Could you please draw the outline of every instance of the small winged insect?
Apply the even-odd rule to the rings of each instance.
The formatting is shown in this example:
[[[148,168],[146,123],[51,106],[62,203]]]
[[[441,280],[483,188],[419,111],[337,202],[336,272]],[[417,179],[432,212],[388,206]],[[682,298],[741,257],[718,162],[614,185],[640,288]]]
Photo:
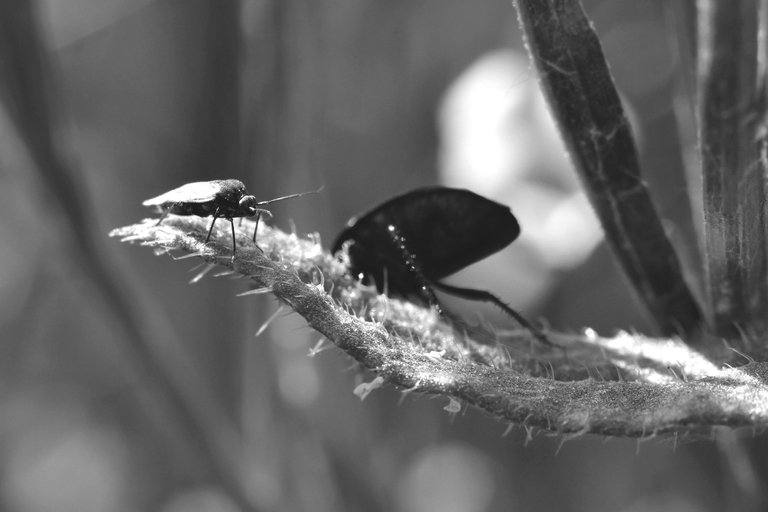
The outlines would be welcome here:
[[[373,279],[379,290],[406,297],[416,296],[443,314],[433,288],[466,299],[490,302],[499,307],[544,343],[551,344],[546,337],[520,314],[490,292],[453,286],[438,281],[504,248],[519,236],[520,230],[519,224],[509,208],[467,190],[442,187],[429,187],[415,190],[387,201],[362,215],[351,219],[335,241],[332,252],[338,252],[346,243],[350,262],[350,272],[367,280]]]
[[[253,238],[255,243],[258,224],[262,214],[271,216],[271,212],[263,207],[271,203],[287,199],[299,197],[317,191],[294,194],[263,201],[259,201],[252,195],[248,194],[244,185],[241,181],[232,179],[189,183],[143,202],[143,206],[154,206],[163,214],[158,221],[158,225],[170,214],[185,216],[193,215],[203,217],[214,216],[206,237],[205,244],[209,241],[215,223],[218,218],[222,217],[230,221],[232,232],[233,258],[236,251],[235,231],[232,218],[239,217],[249,217],[256,216]]]

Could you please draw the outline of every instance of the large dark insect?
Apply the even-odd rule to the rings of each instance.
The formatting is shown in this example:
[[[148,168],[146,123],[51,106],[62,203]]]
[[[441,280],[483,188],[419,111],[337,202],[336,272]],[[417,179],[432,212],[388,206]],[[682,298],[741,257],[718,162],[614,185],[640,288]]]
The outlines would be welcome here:
[[[170,214],[186,216],[193,215],[203,217],[214,216],[206,237],[205,244],[209,241],[216,220],[221,216],[231,223],[233,250],[233,258],[236,251],[235,231],[232,218],[239,217],[249,217],[256,216],[253,238],[255,243],[258,224],[262,214],[271,216],[271,212],[261,207],[275,202],[291,198],[299,197],[317,191],[294,194],[263,201],[259,201],[252,195],[248,194],[244,185],[241,181],[233,179],[226,179],[189,183],[143,202],[143,206],[154,206],[163,214],[158,221],[158,225]]]
[[[433,288],[465,299],[491,302],[499,307],[543,342],[550,344],[546,337],[520,314],[490,292],[449,285],[438,281],[504,248],[519,236],[520,230],[519,224],[509,208],[467,190],[442,187],[429,187],[415,190],[389,200],[360,216],[351,219],[335,241],[331,252],[337,252],[347,243],[351,273],[366,280],[372,279],[380,291],[407,297],[416,296],[444,314]]]

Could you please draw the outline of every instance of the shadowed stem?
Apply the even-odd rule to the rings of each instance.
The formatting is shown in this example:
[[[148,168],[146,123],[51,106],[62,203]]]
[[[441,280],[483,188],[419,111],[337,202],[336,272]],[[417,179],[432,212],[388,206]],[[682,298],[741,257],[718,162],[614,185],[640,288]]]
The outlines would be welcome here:
[[[661,330],[666,334],[678,333],[683,335],[688,343],[696,343],[703,320],[699,307],[683,277],[678,257],[666,235],[647,188],[641,177],[637,152],[630,128],[596,35],[577,0],[514,0],[528,49],[539,75],[540,83],[578,172],[582,179],[611,246],[626,274]]]
[[[703,176],[705,235],[709,306],[715,330],[719,335],[734,337],[741,328],[751,337],[765,334],[768,323],[768,281],[765,200],[766,188],[764,76],[758,75],[759,54],[758,37],[761,1],[755,0],[736,0],[729,2],[703,0],[698,2],[699,12],[699,102],[698,109],[701,171]]]

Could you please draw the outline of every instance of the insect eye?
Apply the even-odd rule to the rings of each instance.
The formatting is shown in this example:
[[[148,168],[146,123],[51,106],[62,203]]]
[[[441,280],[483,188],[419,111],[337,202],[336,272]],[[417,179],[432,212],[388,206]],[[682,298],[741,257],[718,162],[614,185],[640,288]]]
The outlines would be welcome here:
[[[242,211],[252,212],[251,214],[255,213],[257,206],[258,202],[255,197],[250,195],[246,195],[241,198],[239,202],[239,206]]]

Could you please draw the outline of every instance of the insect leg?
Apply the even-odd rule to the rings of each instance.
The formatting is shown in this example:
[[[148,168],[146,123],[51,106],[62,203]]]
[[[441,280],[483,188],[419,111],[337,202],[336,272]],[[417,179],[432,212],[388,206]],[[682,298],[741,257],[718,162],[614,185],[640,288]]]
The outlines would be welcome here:
[[[434,287],[447,293],[469,300],[489,302],[494,304],[514,319],[518,323],[530,332],[540,341],[548,345],[554,346],[541,331],[535,327],[524,317],[518,312],[511,308],[500,299],[488,291],[465,288],[458,287],[439,282],[432,282]]]
[[[233,220],[234,219],[230,218],[228,219],[231,225],[232,238],[233,244],[233,252],[232,257],[234,260],[234,258],[236,251],[236,245],[235,230]]]
[[[265,209],[258,209],[256,210],[256,214],[255,225],[253,235],[253,241],[255,244],[256,240],[257,231],[260,220],[262,214],[266,214],[270,216],[271,217],[272,215],[270,211]]]
[[[164,209],[163,208],[161,217],[159,218],[155,226],[160,225],[160,224],[168,215],[170,212],[170,208],[168,209]]]
[[[418,292],[422,299],[438,312],[442,316],[443,311],[435,294],[429,282],[424,275],[418,262],[417,256],[408,249],[406,239],[398,229],[393,225],[389,225],[387,229],[391,241],[400,253],[403,262],[406,268],[414,277],[418,285]]]
[[[259,223],[261,215],[261,211],[257,211],[255,222],[255,225],[253,233],[253,241],[255,244],[256,240],[256,236]]]
[[[215,213],[214,213],[212,222],[210,227],[206,238],[204,243],[207,243],[209,240],[214,226],[217,219],[219,215],[219,210],[218,207]]]

